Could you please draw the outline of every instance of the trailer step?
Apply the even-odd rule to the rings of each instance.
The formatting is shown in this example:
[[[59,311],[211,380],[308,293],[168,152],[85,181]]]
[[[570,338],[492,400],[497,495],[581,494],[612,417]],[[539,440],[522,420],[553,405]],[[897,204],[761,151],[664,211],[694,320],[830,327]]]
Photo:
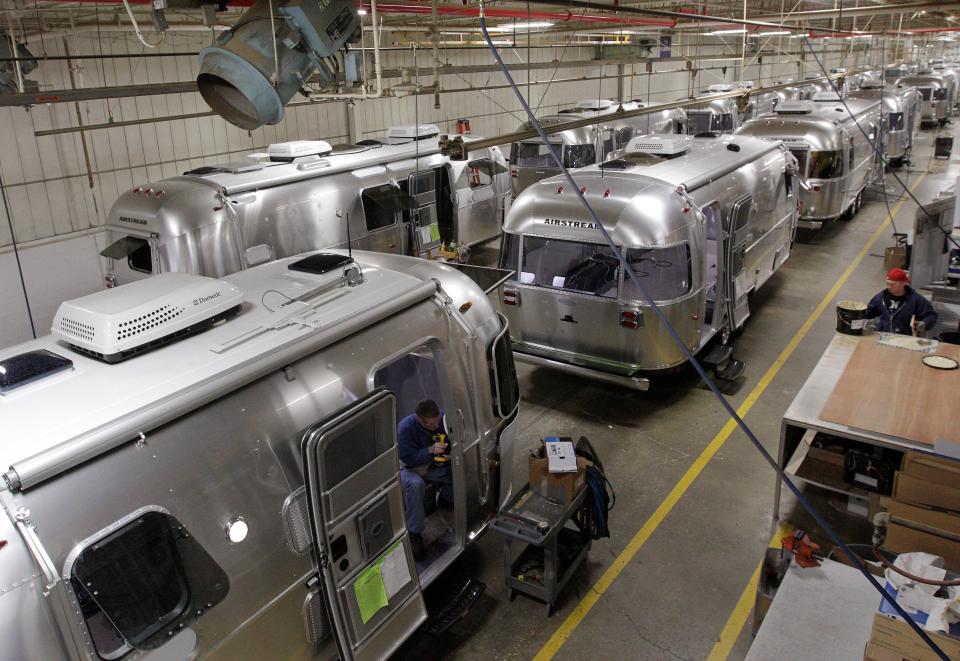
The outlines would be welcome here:
[[[733,354],[734,348],[732,344],[717,344],[700,360],[704,364],[714,368],[721,368],[725,366],[727,362],[731,360]]]
[[[740,377],[745,371],[745,362],[743,361],[731,358],[728,363],[723,369],[716,372],[716,376],[723,381],[734,381]]]
[[[438,635],[444,633],[464,616],[476,602],[487,586],[483,582],[468,578],[452,599],[435,608],[430,608],[431,604],[427,604],[430,615],[423,627],[423,631],[432,635]]]

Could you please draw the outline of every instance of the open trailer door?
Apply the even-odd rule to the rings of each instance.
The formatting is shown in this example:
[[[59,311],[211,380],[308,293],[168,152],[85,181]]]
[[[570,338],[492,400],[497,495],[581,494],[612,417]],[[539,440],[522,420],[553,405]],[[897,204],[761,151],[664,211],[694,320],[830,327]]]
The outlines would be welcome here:
[[[731,331],[740,328],[750,314],[748,301],[749,287],[746,269],[746,257],[747,241],[753,208],[753,196],[746,196],[736,202],[726,220],[725,235],[726,294]]]
[[[393,393],[380,388],[306,431],[301,446],[317,569],[340,651],[340,658],[345,661],[387,658],[424,622],[427,616],[405,523],[396,441],[396,405]]]

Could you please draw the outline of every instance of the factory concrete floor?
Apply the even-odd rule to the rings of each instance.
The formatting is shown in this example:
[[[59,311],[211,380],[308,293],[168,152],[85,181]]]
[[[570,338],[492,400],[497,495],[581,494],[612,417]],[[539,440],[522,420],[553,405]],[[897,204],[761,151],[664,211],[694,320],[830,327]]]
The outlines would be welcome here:
[[[648,393],[637,393],[540,368],[519,365],[522,394],[519,448],[513,464],[515,484],[526,483],[526,450],[544,436],[587,436],[599,452],[618,496],[610,518],[611,538],[595,541],[588,560],[561,595],[556,614],[548,619],[543,604],[521,596],[509,602],[504,584],[500,539],[490,532],[471,548],[462,561],[473,576],[485,582],[488,588],[467,616],[441,637],[418,634],[397,653],[396,658],[439,659],[589,659],[743,659],[750,644],[751,577],[776,530],[772,524],[774,473],[740,430],[722,432],[729,416],[692,373],[657,385]],[[865,300],[884,287],[883,252],[893,242],[883,195],[873,193],[853,220],[836,222],[815,233],[802,232],[787,263],[751,301],[751,317],[736,342],[737,355],[748,366],[739,388],[730,398],[773,457],[777,452],[781,417],[835,333],[835,300]],[[928,201],[956,180],[960,159],[933,160],[934,129],[921,131],[912,166],[897,171],[921,201]],[[867,522],[839,513],[830,499],[810,488],[814,503],[849,541],[869,541]],[[895,179],[888,174],[889,201],[899,232],[912,224],[916,207],[909,199],[901,203]],[[804,527],[809,519],[791,496],[783,504],[784,518]],[[839,292],[816,311],[837,281],[843,279]],[[819,531],[807,529],[829,548]]]

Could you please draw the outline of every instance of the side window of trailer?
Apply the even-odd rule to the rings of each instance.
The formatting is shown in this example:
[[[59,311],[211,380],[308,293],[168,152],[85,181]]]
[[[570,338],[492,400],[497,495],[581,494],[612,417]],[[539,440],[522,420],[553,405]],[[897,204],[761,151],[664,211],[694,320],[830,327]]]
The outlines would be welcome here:
[[[519,403],[520,393],[507,322],[504,317],[500,315],[502,331],[492,340],[489,351],[489,356],[494,404],[494,414],[501,418],[507,418],[512,413]]]
[[[161,646],[181,629],[200,617],[223,600],[229,591],[229,580],[225,572],[176,518],[162,511],[149,510],[138,514],[113,530],[109,528],[86,545],[67,566],[72,587],[77,597],[78,608],[86,623],[97,654],[104,659],[117,659],[134,650],[151,650]]]

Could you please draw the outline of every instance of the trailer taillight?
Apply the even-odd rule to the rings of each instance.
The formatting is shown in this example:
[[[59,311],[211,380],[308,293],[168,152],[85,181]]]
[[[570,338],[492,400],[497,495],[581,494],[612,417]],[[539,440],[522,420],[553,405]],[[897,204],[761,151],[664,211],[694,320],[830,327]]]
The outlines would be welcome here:
[[[821,190],[821,186],[819,185],[814,185],[812,188],[813,192],[820,192]]]
[[[503,303],[506,305],[516,306],[520,305],[520,291],[513,289],[503,289]]]
[[[518,178],[518,168],[515,167],[511,167],[510,170],[511,176],[514,178]]]
[[[619,322],[622,327],[634,329],[638,328],[640,326],[641,316],[641,312],[638,310],[622,310],[620,314],[620,320]]]

